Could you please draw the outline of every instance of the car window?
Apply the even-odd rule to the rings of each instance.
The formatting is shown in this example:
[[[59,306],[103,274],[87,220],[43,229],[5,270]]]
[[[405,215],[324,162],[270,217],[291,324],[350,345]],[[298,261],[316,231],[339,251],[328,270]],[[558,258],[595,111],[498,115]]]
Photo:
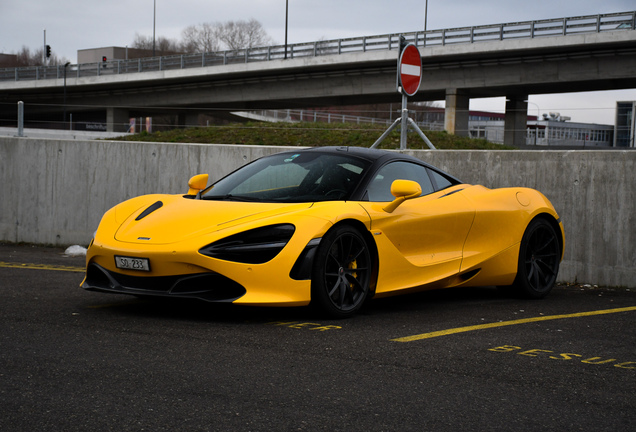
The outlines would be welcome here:
[[[255,191],[269,190],[285,188],[298,186],[302,180],[306,177],[310,170],[305,167],[297,164],[288,164],[284,165],[271,165],[264,168],[230,190],[231,194],[249,194]]]
[[[390,202],[396,198],[391,194],[391,185],[396,179],[411,180],[416,182],[422,187],[422,195],[426,195],[431,193],[435,190],[427,173],[427,168],[417,164],[399,161],[388,164],[379,169],[375,176],[368,186],[367,191],[368,200],[376,202]]]
[[[429,172],[433,178],[436,184],[437,188],[437,190],[441,190],[451,186],[454,184],[453,182],[441,174],[436,171],[432,170],[429,170]]]

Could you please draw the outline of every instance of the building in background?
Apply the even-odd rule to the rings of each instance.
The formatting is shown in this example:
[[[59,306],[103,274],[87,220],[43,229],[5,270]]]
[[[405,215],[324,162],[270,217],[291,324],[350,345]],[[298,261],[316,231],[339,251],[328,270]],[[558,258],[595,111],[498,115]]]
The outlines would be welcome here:
[[[18,56],[14,54],[4,54],[0,53],[0,68],[9,68],[18,67]]]
[[[541,118],[531,115],[527,116],[526,145],[532,146],[587,147],[613,147],[615,127],[611,125],[572,122],[570,117],[562,116],[555,111],[548,114],[543,114]],[[494,143],[504,144],[504,137],[505,113],[469,111],[469,136],[473,138],[482,138]],[[421,126],[430,130],[443,130],[444,120],[444,108],[429,108],[426,114]]]
[[[628,101],[626,102],[617,102],[615,126],[614,139],[614,147],[618,147],[635,148],[636,120],[636,101]]]
[[[614,126],[589,123],[581,123],[571,122],[569,117],[562,116],[558,113],[552,113],[547,114],[543,114],[542,119],[533,121],[529,119],[527,130],[526,145],[550,146],[593,147],[612,147],[614,142]]]

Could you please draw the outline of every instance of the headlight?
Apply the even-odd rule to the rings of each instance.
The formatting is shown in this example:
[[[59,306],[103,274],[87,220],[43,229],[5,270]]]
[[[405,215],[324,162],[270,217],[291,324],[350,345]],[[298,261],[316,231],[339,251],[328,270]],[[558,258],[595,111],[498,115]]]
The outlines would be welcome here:
[[[228,261],[252,264],[261,264],[271,260],[282,250],[291,238],[295,230],[294,224],[277,224],[247,231],[230,236],[210,244],[200,249],[199,253],[211,257]]]

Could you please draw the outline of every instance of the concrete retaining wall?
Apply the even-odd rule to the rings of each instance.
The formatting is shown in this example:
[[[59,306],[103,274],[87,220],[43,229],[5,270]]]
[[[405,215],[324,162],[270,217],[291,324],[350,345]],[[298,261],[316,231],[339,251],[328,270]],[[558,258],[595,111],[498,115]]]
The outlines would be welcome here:
[[[3,186],[0,190],[0,241],[64,245],[88,243],[103,213],[118,202],[145,193],[186,193],[188,177],[200,173],[209,173],[212,181],[247,162],[264,155],[282,151],[286,147],[136,143],[101,141],[71,141],[0,137],[0,177]],[[636,287],[636,151],[443,151],[413,150],[406,152],[454,174],[467,183],[482,184],[488,187],[525,186],[540,190],[552,201],[563,220],[566,230],[566,251],[559,277],[560,281],[616,286]]]

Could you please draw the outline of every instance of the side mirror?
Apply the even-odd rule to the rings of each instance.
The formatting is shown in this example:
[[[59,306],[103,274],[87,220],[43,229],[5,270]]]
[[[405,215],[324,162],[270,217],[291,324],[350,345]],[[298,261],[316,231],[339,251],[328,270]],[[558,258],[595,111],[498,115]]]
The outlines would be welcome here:
[[[209,174],[200,174],[194,176],[189,180],[188,184],[189,190],[187,195],[197,195],[201,191],[206,188],[208,180]]]
[[[391,213],[401,204],[406,200],[416,198],[420,196],[422,192],[421,186],[417,182],[409,180],[395,180],[391,186],[391,194],[397,198],[382,209],[388,213]]]

